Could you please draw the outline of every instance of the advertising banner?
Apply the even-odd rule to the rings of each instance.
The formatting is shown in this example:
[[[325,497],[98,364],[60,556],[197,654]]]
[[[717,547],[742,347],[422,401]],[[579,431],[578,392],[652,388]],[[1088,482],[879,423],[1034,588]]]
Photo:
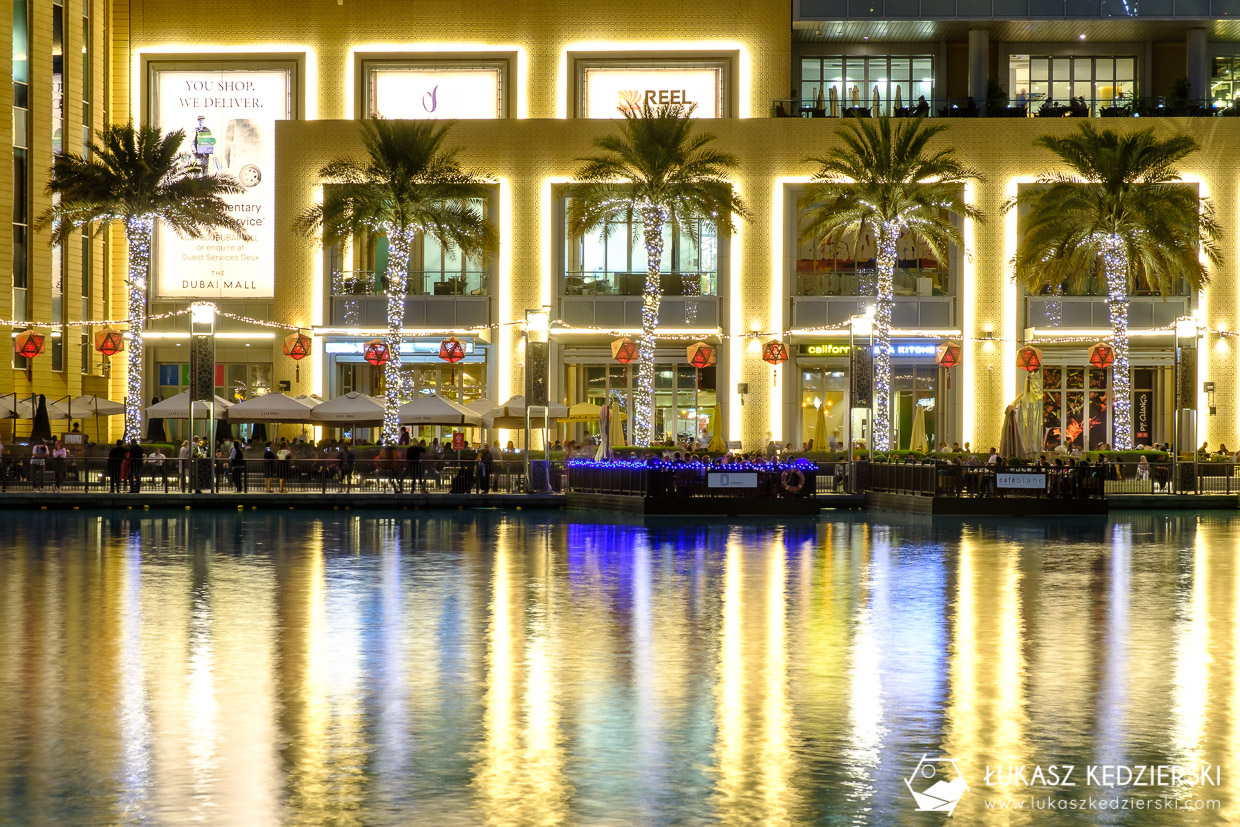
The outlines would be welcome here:
[[[227,198],[233,216],[243,222],[252,241],[241,241],[230,233],[221,233],[218,238],[182,239],[172,230],[157,222],[154,255],[155,296],[168,298],[266,299],[274,297],[274,121],[290,118],[290,73],[286,70],[154,70],[154,111],[152,120],[164,131],[183,129],[187,135],[182,150],[191,154],[205,175],[231,174],[246,189]]]
[[[1151,440],[1153,409],[1153,392],[1149,390],[1140,390],[1133,393],[1133,437],[1137,444],[1149,444]]]
[[[501,117],[500,101],[501,87],[500,69],[493,67],[447,69],[421,68],[377,68],[370,71],[370,116],[388,119],[496,119]]]
[[[653,105],[668,104],[696,104],[695,118],[717,118],[722,116],[722,73],[719,68],[655,67],[645,68],[591,67],[584,70],[585,101],[584,117],[596,119],[621,118],[623,110],[639,110],[647,100]]]

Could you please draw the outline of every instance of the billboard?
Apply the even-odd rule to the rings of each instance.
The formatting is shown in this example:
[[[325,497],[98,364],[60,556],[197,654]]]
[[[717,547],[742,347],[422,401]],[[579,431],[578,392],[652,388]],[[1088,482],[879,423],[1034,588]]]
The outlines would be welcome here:
[[[252,240],[243,242],[229,232],[217,238],[183,239],[162,224],[156,224],[154,262],[155,295],[162,298],[264,299],[274,297],[274,122],[291,117],[291,75],[287,69],[234,69],[170,70],[154,68],[152,121],[165,131],[181,129],[187,133],[182,150],[192,155],[205,174],[230,174],[242,184],[244,192],[227,197],[232,215],[243,223]]]
[[[622,117],[622,110],[639,110],[647,100],[653,105],[668,104],[696,104],[695,118],[722,118],[722,72],[721,68],[659,67],[630,68],[612,67],[590,67],[584,69],[584,117],[601,119]]]
[[[370,116],[391,119],[496,119],[501,117],[501,69],[496,67],[462,68],[401,68],[375,68],[370,70]]]

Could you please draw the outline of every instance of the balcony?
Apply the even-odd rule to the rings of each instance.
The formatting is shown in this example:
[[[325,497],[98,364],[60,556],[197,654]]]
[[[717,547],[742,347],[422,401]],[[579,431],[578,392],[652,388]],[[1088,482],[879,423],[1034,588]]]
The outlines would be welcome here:
[[[877,0],[802,0],[794,6],[794,24],[804,25],[825,20],[914,20],[1018,20],[1063,19],[1075,21],[1094,19],[1164,20],[1169,19],[1197,20],[1234,17],[1240,10],[1234,0],[1142,0],[1139,7],[1121,0]]]
[[[811,99],[783,98],[772,101],[772,116],[778,118],[867,118],[885,116],[900,118],[932,117],[937,118],[1119,118],[1146,117],[1240,117],[1240,101],[1210,100],[1194,100],[1176,101],[1166,98],[1140,98],[1121,100],[1080,98],[1076,99],[988,102],[981,100],[970,102],[969,98],[928,99],[923,107],[921,101],[867,100],[828,102]]]
[[[409,274],[406,287],[405,322],[406,327],[469,328],[489,325],[490,319],[489,273],[485,271],[464,271],[457,273],[414,271]],[[380,327],[386,325],[387,301],[383,276],[370,271],[355,271],[334,272],[331,302],[331,324],[345,326]]]
[[[797,296],[792,299],[792,326],[797,329],[812,328],[846,323],[851,316],[865,314],[867,306],[873,306],[877,300],[875,296]],[[954,298],[949,296],[906,297],[896,295],[892,310],[892,327],[904,329],[953,329],[957,327]]]
[[[565,274],[559,315],[564,322],[574,326],[613,329],[641,327],[645,272],[571,271]],[[661,273],[662,299],[659,316],[659,325],[665,327],[719,327],[719,313],[716,272],[673,273]]]
[[[1111,325],[1106,298],[1093,296],[1037,296],[1026,298],[1026,320],[1024,326],[1042,329],[1059,327],[1073,329],[1106,329]],[[1157,296],[1133,296],[1128,300],[1130,329],[1158,328],[1173,324],[1177,318],[1191,314],[1191,299],[1187,296],[1175,296],[1164,298]]]

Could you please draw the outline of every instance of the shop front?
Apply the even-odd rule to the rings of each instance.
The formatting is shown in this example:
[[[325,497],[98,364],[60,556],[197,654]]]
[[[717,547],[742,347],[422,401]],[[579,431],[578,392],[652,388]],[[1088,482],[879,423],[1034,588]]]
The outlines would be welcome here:
[[[891,403],[897,448],[904,450],[921,443],[923,436],[926,449],[931,450],[959,439],[960,417],[954,369],[940,367],[936,361],[938,341],[920,339],[893,341],[891,348],[892,363]],[[786,432],[798,435],[793,450],[832,450],[847,444],[849,433],[848,417],[851,389],[849,344],[838,340],[798,344],[796,355],[796,383],[790,383],[795,397],[791,406],[794,421],[785,423]],[[869,408],[857,406],[852,409],[852,439],[867,446],[871,444]],[[819,433],[820,412],[823,431]]]

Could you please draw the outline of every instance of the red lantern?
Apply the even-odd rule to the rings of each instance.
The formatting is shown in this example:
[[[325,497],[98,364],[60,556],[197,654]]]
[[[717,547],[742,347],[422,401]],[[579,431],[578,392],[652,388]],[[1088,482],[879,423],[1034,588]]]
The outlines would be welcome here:
[[[714,364],[716,360],[715,348],[703,342],[699,341],[687,347],[687,357],[690,364],[695,368],[700,370]]]
[[[291,334],[284,339],[283,354],[298,362],[312,354],[312,341],[310,337],[298,331],[297,333]]]
[[[774,366],[786,361],[788,357],[787,349],[783,342],[774,338],[764,344],[762,356],[763,360]]]
[[[390,360],[390,351],[387,341],[380,339],[374,339],[365,343],[364,350],[364,358],[366,362],[376,367],[385,365]]]
[[[952,368],[960,364],[962,356],[962,344],[955,342],[949,341],[937,346],[936,351],[936,361],[939,366],[946,369]]]
[[[614,359],[622,365],[627,365],[636,359],[638,355],[638,351],[637,344],[630,338],[626,337],[612,342],[611,346]]]
[[[1093,366],[1099,369],[1105,369],[1111,366],[1114,362],[1114,348],[1109,344],[1102,342],[1098,342],[1091,346],[1089,350],[1089,363]]]
[[[438,353],[439,358],[452,364],[461,361],[465,356],[465,350],[461,342],[454,337],[449,337],[441,342]]]
[[[45,335],[27,329],[16,337],[15,349],[17,354],[31,360],[45,352]]]
[[[95,349],[107,358],[124,351],[125,347],[123,336],[120,331],[109,326],[95,334]]]
[[[1032,372],[1041,368],[1042,364],[1042,353],[1039,349],[1032,346],[1025,346],[1018,351],[1017,358],[1018,366],[1022,369],[1028,372]]]

